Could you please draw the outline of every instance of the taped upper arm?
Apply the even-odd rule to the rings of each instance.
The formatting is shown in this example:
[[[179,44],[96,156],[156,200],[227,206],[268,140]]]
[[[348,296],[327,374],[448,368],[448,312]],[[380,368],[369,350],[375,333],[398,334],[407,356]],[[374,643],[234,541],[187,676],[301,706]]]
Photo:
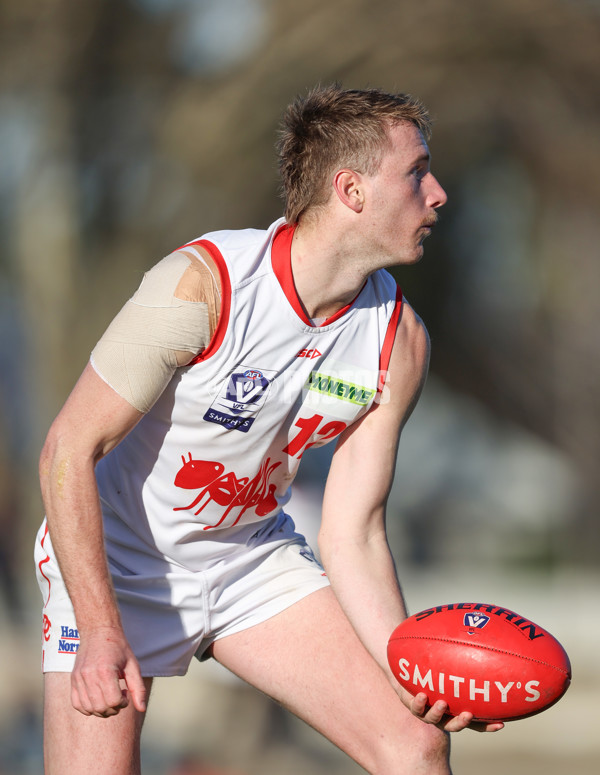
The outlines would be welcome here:
[[[211,259],[192,247],[169,255],[146,273],[139,288],[114,319],[92,352],[91,363],[99,375],[120,395],[139,411],[147,412],[163,391],[178,367],[186,365],[208,345],[217,323],[220,306],[219,275]]]
[[[216,328],[220,311],[221,289],[219,274],[212,258],[204,249],[193,246],[188,246],[178,252],[189,258],[189,263],[179,281],[174,294],[176,298],[192,302],[203,302],[207,304],[207,310],[211,337]]]

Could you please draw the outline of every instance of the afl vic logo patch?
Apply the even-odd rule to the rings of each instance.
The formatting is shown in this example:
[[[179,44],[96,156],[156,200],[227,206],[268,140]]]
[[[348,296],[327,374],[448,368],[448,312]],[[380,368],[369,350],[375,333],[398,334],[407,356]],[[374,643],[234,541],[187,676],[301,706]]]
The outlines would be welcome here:
[[[204,416],[204,420],[221,425],[229,430],[238,430],[247,433],[255,420],[255,416],[264,404],[274,375],[258,369],[241,367],[241,369],[231,374],[222,385],[217,396]]]
[[[466,613],[464,616],[464,625],[471,628],[477,628],[481,629],[490,621],[490,617],[485,614],[471,612],[473,613]]]

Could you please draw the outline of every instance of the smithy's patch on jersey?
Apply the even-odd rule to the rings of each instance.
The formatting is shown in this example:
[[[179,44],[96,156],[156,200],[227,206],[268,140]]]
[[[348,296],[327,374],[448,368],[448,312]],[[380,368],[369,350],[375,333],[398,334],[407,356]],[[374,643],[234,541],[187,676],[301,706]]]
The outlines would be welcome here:
[[[265,403],[273,375],[257,369],[242,367],[230,375],[222,384],[217,396],[204,416],[204,420],[221,425],[230,430],[234,429],[247,433],[254,421],[255,416]]]

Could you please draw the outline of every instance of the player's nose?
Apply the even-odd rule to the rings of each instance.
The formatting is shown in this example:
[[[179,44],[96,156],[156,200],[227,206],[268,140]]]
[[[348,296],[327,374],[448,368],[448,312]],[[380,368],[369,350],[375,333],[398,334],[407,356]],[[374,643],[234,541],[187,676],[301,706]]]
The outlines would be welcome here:
[[[427,204],[434,209],[443,206],[447,201],[447,194],[433,174],[430,174],[430,178],[429,182],[430,186],[427,197]]]

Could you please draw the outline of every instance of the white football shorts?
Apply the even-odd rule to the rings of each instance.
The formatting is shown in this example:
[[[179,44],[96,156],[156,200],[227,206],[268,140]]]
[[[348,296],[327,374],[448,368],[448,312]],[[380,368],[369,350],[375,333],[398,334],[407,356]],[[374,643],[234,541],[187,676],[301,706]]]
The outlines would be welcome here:
[[[244,630],[268,619],[315,591],[329,585],[322,567],[289,516],[282,513],[266,521],[218,532],[218,540],[209,541],[210,552],[202,571],[192,571],[144,550],[144,544],[130,531],[131,544],[124,548],[121,533],[119,546],[113,546],[107,541],[108,560],[127,638],[139,662],[143,676],[172,676],[185,674],[193,656],[202,659],[208,647],[219,638]],[[72,606],[55,557],[45,520],[37,535],[35,547],[36,571],[43,599],[42,672],[68,672],[72,671],[79,644],[79,635]],[[199,542],[199,552],[206,548]]]

